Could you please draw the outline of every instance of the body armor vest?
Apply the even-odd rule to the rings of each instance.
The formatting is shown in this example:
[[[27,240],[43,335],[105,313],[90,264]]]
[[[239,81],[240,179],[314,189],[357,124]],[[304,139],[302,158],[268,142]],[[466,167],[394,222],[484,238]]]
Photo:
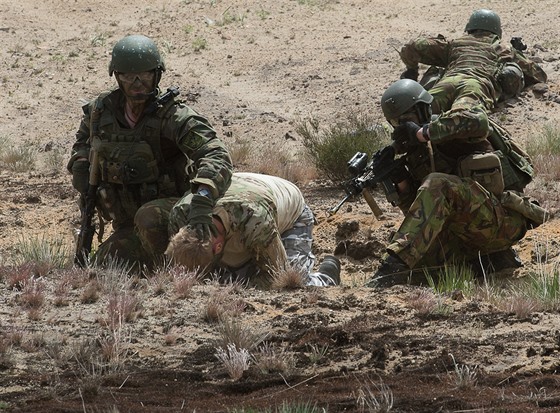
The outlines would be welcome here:
[[[132,221],[138,208],[147,202],[160,198],[182,196],[188,187],[185,169],[188,159],[175,147],[173,153],[167,153],[165,159],[162,150],[162,125],[175,101],[171,100],[156,112],[142,119],[136,127],[131,129],[121,127],[113,112],[104,109],[99,118],[97,126],[92,125],[92,130],[97,129],[98,133],[94,134],[91,139],[91,149],[97,152],[100,181],[98,193],[98,208],[104,220],[113,220],[115,224],[123,223]]]

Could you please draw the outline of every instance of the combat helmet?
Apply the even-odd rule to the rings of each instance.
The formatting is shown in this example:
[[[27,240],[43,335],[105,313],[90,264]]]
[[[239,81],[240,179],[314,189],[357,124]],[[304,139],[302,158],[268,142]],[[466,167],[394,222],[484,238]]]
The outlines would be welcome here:
[[[386,119],[394,126],[398,125],[398,118],[409,112],[415,111],[421,123],[428,122],[431,116],[431,104],[434,98],[417,82],[410,79],[400,79],[389,86],[383,94],[381,100],[381,105],[383,113]]]
[[[142,35],[129,35],[119,40],[113,48],[111,60],[109,64],[109,75],[112,76],[114,72],[131,73],[135,73],[156,70],[156,86],[161,78],[161,74],[165,69],[165,65],[156,45],[150,38]]]
[[[465,32],[469,33],[475,30],[483,30],[488,31],[495,34],[501,38],[502,36],[501,21],[499,15],[495,12],[491,10],[485,9],[481,9],[473,11],[465,28]]]

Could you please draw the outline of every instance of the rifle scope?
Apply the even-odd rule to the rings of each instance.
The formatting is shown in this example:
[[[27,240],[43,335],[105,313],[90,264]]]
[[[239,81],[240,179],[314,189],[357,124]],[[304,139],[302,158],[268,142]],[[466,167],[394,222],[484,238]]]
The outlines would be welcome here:
[[[348,171],[354,176],[358,176],[365,168],[367,164],[368,158],[368,154],[361,152],[357,152],[347,163]]]

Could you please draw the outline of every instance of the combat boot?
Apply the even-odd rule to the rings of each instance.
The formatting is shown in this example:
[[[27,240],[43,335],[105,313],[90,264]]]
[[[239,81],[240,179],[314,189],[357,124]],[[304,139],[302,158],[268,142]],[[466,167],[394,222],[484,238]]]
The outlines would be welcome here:
[[[515,268],[519,268],[523,266],[523,264],[519,256],[515,250],[510,247],[509,249],[502,251],[495,252],[488,255],[488,259],[491,265],[496,272],[506,269]]]
[[[340,276],[341,268],[340,261],[337,257],[330,255],[324,256],[324,258],[318,269],[318,272],[329,277],[334,281],[334,285],[340,285]]]
[[[389,255],[386,259],[381,262],[381,264],[370,280],[366,284],[367,287],[378,288],[387,288],[399,284],[404,284],[408,283],[409,275],[411,271],[407,264],[398,257],[397,256]]]
[[[521,268],[523,264],[519,256],[515,250],[511,247],[506,250],[494,252],[480,257],[480,259],[471,260],[472,266],[475,272],[479,275],[498,272],[507,269]]]

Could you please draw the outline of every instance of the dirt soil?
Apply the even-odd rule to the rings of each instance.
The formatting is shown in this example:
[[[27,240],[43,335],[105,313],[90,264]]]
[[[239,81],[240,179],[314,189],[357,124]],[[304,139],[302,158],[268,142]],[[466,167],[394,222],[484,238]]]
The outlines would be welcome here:
[[[344,250],[342,241],[350,240],[349,252],[339,254],[343,265],[341,287],[277,292],[229,289],[212,284],[196,285],[186,297],[181,296],[181,278],[172,274],[141,280],[69,269],[29,278],[40,270],[11,264],[25,238],[43,237],[71,245],[79,220],[76,196],[64,167],[81,115],[81,104],[115,85],[107,70],[111,46],[125,34],[140,33],[154,38],[166,56],[167,69],[160,86],[178,85],[191,106],[210,119],[225,142],[233,148],[251,147],[256,157],[304,152],[295,125],[309,115],[328,127],[351,111],[382,117],[378,98],[403,69],[396,48],[418,34],[458,36],[473,9],[491,6],[502,18],[505,39],[521,35],[549,76],[548,88],[531,89],[499,108],[494,116],[523,143],[545,125],[559,122],[559,1],[358,0],[188,0],[122,1],[0,0],[1,67],[0,136],[4,146],[35,148],[36,165],[23,173],[0,168],[0,289],[0,410],[18,412],[195,412],[260,411],[306,402],[330,412],[383,411],[382,395],[393,395],[392,412],[560,412],[560,313],[528,310],[524,316],[479,294],[469,298],[460,292],[438,297],[426,289],[400,286],[380,292],[361,287],[376,267],[385,241],[403,217],[378,195],[385,216],[377,222],[362,201],[349,203],[332,218],[326,213],[344,194],[334,183],[319,179],[300,184],[317,217],[315,252],[318,257]],[[226,325],[208,321],[212,303],[221,302],[236,317],[229,330],[267,342],[250,350],[259,357],[239,379],[232,379],[216,355]],[[499,280],[523,279],[543,261],[552,267],[559,259],[557,219],[529,232],[517,247],[525,266]],[[558,183],[548,182],[545,190],[533,188],[547,207],[558,210]],[[275,354],[276,366],[263,373],[264,354]],[[369,391],[382,406],[375,407]]]

